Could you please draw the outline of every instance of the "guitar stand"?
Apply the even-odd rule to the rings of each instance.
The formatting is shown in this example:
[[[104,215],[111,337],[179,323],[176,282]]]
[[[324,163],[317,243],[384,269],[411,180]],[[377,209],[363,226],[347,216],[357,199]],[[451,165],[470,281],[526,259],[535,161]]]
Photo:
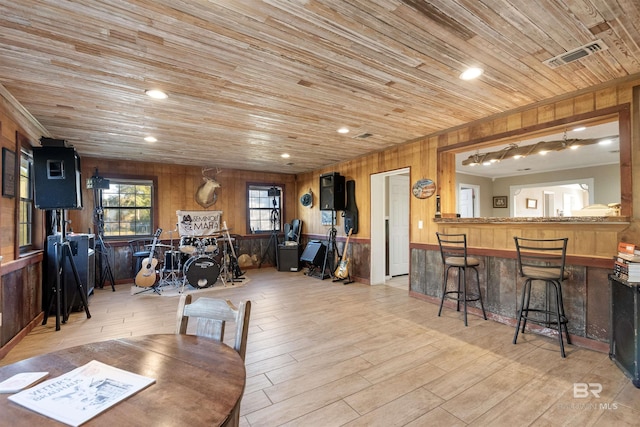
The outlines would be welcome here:
[[[138,292],[133,293],[132,295],[136,295],[141,294],[145,292],[152,291],[158,294],[159,295],[161,295],[161,292],[159,288],[158,283],[157,283],[153,285],[153,286],[145,288],[142,290]]]
[[[339,278],[335,276],[335,272],[332,272],[332,276],[333,278],[332,282],[338,282],[342,281],[344,286],[345,285],[355,282],[351,279],[350,272],[347,271],[347,277],[343,278]],[[336,252],[338,252],[338,266],[342,262],[343,258],[346,254],[344,252],[340,254],[336,246]],[[335,241],[334,239],[334,243],[335,245]]]
[[[56,331],[60,330],[60,323],[62,317],[62,324],[67,322],[70,312],[70,308],[66,308],[62,314],[61,293],[61,285],[64,275],[64,260],[66,256],[71,266],[76,284],[76,292],[79,294],[83,304],[87,319],[92,318],[88,308],[88,303],[87,296],[84,290],[75,262],[74,262],[69,241],[65,239],[62,243],[56,242],[54,246],[55,267],[56,275],[56,284],[50,299],[47,310],[45,311],[42,325],[46,325],[49,315],[54,303],[56,311]],[[57,252],[60,245],[61,247],[61,253]]]

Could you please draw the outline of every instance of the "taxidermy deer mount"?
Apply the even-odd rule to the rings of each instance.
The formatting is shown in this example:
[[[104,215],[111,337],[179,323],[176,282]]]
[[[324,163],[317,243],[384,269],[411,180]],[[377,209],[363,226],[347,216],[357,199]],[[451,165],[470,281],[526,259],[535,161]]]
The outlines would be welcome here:
[[[206,208],[214,204],[217,200],[217,196],[216,189],[222,186],[216,181],[215,176],[221,172],[221,170],[215,167],[215,173],[211,174],[214,169],[212,168],[203,168],[202,173],[203,183],[198,188],[195,195],[195,199],[198,204],[203,207]]]

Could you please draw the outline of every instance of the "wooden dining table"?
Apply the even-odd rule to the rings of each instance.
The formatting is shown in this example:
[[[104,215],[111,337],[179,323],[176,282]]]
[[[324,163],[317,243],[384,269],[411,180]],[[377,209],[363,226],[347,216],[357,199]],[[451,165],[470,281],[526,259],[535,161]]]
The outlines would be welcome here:
[[[50,379],[66,373],[93,360],[148,377],[155,378],[155,382],[88,421],[82,426],[219,426],[228,418],[243,395],[246,379],[244,361],[233,348],[211,339],[191,335],[159,334],[109,340],[86,344],[32,357],[0,368],[0,382],[20,372],[48,371]],[[15,427],[41,425],[63,425],[55,421],[8,400],[9,394],[0,394],[0,419],[3,425]]]

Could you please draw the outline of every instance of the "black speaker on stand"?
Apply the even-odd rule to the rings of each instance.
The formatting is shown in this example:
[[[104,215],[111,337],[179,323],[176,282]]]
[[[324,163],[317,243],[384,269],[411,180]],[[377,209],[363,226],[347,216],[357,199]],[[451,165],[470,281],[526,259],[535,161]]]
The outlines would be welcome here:
[[[42,137],[41,141],[42,147],[33,147],[34,170],[35,206],[39,209],[47,210],[64,209],[82,209],[82,201],[80,159],[74,148],[66,146],[66,141],[47,138]]]
[[[638,336],[638,329],[640,325],[640,286],[635,283],[630,283],[610,275],[609,279],[611,290],[611,298],[610,347],[609,356],[616,364],[631,380],[635,387],[640,388],[640,340]]]
[[[345,177],[340,175],[337,171],[331,173],[320,175],[320,210],[327,210],[336,211],[345,209]]]

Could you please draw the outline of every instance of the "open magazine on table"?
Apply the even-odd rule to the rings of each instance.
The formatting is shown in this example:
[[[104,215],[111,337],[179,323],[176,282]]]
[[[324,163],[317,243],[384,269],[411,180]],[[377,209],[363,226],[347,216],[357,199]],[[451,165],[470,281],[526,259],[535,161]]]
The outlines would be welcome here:
[[[79,426],[115,404],[154,383],[155,379],[140,375],[93,360],[86,364],[58,377],[42,382],[35,386],[8,397],[12,401],[29,409],[51,418],[72,426]]]

